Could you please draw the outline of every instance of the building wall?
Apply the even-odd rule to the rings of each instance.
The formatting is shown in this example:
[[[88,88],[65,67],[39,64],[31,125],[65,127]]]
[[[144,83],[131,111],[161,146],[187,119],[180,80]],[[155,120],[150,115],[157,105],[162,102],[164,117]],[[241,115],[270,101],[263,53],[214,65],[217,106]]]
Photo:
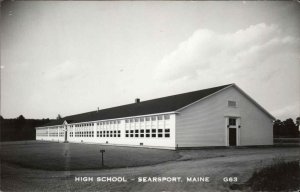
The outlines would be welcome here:
[[[42,127],[36,128],[36,140],[52,141],[59,142],[63,142],[65,140],[64,135],[64,131],[63,126],[52,126],[50,127]]]
[[[228,138],[227,117],[239,117],[238,121],[242,127],[238,129],[238,145],[244,146],[249,145],[269,145],[273,144],[273,136],[272,119],[267,115],[244,95],[234,87],[231,87],[224,90],[186,108],[180,111],[176,116],[176,144],[180,147],[224,146],[228,146]],[[228,107],[228,100],[237,101],[237,107]]]
[[[139,116],[127,118],[106,120],[102,121],[86,122],[75,124],[68,124],[68,142],[85,143],[95,143],[112,145],[137,146],[171,149],[175,149],[175,113],[172,114],[157,114],[146,116]],[[46,128],[37,128],[37,140],[42,140],[57,141],[64,142],[64,135],[60,137],[50,135],[46,136],[41,132]],[[145,133],[148,129],[150,133],[149,133]],[[146,134],[150,134],[150,137],[145,137],[148,135]],[[155,133],[151,132],[155,129]],[[146,118],[149,119],[149,121],[146,121]],[[165,119],[167,115],[168,119]],[[143,121],[140,121],[142,117]],[[104,130],[105,132],[105,138],[104,135]],[[157,137],[152,137],[154,135]],[[144,137],[141,137],[142,134]]]

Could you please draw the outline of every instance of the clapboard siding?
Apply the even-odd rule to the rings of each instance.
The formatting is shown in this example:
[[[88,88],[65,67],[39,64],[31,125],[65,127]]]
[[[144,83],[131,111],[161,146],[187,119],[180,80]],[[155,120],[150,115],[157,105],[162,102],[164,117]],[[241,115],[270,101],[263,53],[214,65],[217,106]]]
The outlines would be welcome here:
[[[180,147],[214,146],[228,146],[228,140],[226,124],[226,117],[231,116],[240,117],[241,127],[239,130],[240,138],[238,143],[241,145],[268,145],[272,144],[273,133],[272,130],[272,119],[237,89],[233,86],[222,91],[188,107],[180,111],[176,116],[176,143]],[[237,108],[227,106],[228,100],[233,100],[237,102]]]

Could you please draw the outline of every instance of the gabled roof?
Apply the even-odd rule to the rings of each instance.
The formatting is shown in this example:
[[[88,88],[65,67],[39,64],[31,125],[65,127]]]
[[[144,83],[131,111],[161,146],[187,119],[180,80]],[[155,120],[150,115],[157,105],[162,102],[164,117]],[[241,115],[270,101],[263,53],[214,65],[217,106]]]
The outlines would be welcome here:
[[[45,126],[62,125],[65,120],[68,122],[75,123],[92,121],[110,119],[126,117],[142,115],[153,114],[158,113],[173,112],[195,102],[221,90],[232,85],[232,84],[225,85],[201,90],[175,95],[160,98],[144,101],[138,103],[134,103],[111,108],[74,115],[68,116],[58,120],[55,120],[44,125]]]

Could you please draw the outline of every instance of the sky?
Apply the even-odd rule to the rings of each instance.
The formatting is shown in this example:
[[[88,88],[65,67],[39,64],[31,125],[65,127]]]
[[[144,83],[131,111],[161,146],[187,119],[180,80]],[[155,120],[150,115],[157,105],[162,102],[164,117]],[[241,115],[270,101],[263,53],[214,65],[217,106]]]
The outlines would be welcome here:
[[[55,118],[59,114],[65,116],[101,109],[132,103],[136,97],[145,100],[232,83],[237,85],[274,116],[279,119],[294,118],[300,115],[300,4],[296,1],[231,1],[227,2],[217,1],[184,1],[116,1],[110,2],[92,1],[6,1],[1,3],[1,115],[5,118],[15,118],[22,114],[26,118]]]

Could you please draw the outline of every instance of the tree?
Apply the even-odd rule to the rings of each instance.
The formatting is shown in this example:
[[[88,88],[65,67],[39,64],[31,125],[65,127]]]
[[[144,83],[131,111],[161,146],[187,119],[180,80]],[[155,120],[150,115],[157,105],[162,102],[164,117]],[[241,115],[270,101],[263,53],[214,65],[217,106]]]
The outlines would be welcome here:
[[[25,120],[25,117],[23,115],[19,115],[21,116],[17,117],[18,120],[23,121]]]
[[[283,122],[285,136],[290,137],[298,137],[298,129],[296,125],[293,120],[294,119],[289,118],[284,121]]]
[[[63,118],[61,116],[59,113],[56,119],[58,120]]]
[[[282,124],[281,120],[278,119],[274,122],[273,127],[273,131],[274,137],[279,137],[283,135],[283,122]]]
[[[300,122],[300,117],[297,117],[296,120],[296,124],[299,128]]]

